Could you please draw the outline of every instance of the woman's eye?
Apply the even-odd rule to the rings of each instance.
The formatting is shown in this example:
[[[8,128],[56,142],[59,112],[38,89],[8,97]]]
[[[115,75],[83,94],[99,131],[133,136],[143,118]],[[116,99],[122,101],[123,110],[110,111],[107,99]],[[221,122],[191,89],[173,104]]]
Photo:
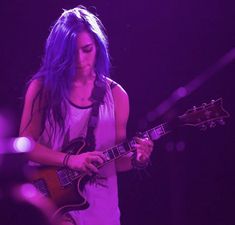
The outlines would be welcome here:
[[[86,47],[82,50],[86,53],[88,53],[92,51],[92,47],[91,46],[90,47]]]

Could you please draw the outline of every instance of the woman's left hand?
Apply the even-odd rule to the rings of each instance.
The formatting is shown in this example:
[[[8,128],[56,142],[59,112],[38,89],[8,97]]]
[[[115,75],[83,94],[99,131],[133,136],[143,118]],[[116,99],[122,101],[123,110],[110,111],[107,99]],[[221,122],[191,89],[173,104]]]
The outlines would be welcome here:
[[[135,145],[137,153],[137,158],[136,158],[140,163],[144,163],[148,161],[149,161],[149,159],[153,150],[153,146],[154,146],[152,141],[150,139],[146,138],[141,138],[135,137],[136,144]]]

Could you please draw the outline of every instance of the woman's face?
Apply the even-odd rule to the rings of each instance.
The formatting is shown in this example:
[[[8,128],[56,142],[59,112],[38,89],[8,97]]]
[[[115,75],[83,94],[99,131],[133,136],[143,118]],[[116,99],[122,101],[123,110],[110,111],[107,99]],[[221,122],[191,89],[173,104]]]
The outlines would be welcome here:
[[[96,46],[94,38],[90,35],[90,33],[86,31],[82,31],[78,36],[78,40],[77,44],[78,44],[77,63],[77,70],[79,75],[82,76],[89,76],[94,74],[94,68],[96,57]]]

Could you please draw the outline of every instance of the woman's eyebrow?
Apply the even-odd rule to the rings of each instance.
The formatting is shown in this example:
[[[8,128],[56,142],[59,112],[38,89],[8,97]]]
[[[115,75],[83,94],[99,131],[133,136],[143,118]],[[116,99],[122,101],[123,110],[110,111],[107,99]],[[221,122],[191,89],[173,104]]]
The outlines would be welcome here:
[[[84,48],[85,48],[90,46],[94,44],[92,43],[88,43],[90,44],[85,44],[85,45],[81,47]]]

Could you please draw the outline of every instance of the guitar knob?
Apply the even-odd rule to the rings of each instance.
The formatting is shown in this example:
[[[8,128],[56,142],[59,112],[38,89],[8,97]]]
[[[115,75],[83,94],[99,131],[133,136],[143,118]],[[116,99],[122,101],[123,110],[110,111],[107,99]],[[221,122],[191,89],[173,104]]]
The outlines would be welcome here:
[[[211,128],[214,128],[216,125],[217,124],[213,121],[212,120],[209,124],[210,129]]]
[[[203,103],[202,106],[204,108],[208,105],[205,103]]]
[[[192,110],[195,111],[197,110],[197,107],[195,106],[193,106]]]
[[[221,126],[225,125],[225,121],[223,119],[219,119],[221,120],[218,120],[219,125],[223,125]]]
[[[199,128],[201,131],[206,131],[207,130],[207,126],[204,124],[202,125],[200,125]]]
[[[211,99],[211,104],[214,104],[215,102],[214,98],[212,101]]]

